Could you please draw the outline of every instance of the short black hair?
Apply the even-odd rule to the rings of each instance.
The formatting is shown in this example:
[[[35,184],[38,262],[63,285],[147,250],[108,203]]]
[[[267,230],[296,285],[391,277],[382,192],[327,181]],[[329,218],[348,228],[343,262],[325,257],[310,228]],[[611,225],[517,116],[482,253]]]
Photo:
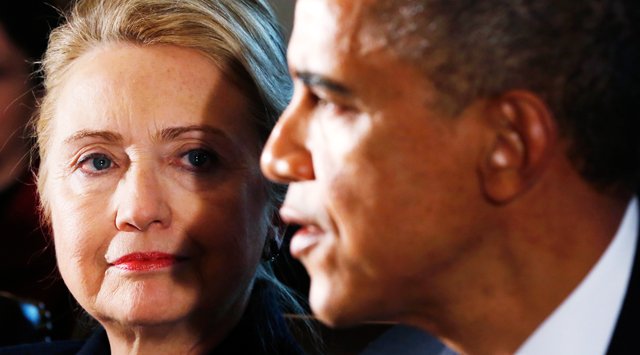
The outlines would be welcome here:
[[[532,91],[544,100],[554,114],[562,134],[572,142],[569,155],[576,167],[587,180],[601,187],[618,186],[637,189],[640,178],[640,72],[640,39],[638,27],[640,20],[640,3],[636,0],[374,0],[367,12],[376,27],[368,27],[368,31],[382,31],[392,49],[400,58],[420,67],[441,95],[441,102],[458,111],[475,99],[495,97],[511,89],[522,89]]]

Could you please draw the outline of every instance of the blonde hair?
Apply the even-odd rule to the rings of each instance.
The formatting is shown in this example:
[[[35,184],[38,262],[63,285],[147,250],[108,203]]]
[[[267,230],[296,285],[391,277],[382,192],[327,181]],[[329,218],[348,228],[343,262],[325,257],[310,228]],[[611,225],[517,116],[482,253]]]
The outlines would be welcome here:
[[[50,123],[59,89],[69,69],[77,58],[94,48],[108,43],[125,42],[141,45],[172,45],[195,49],[208,57],[251,97],[255,103],[253,108],[256,125],[263,144],[291,95],[291,82],[287,70],[282,36],[272,10],[265,0],[80,0],[74,6],[65,24],[52,31],[42,65],[45,94],[39,106],[40,111],[35,123],[41,166],[39,186],[45,218],[49,216],[47,197],[42,186],[46,181],[47,172],[44,163],[47,158]],[[282,198],[283,191],[281,187],[270,185],[269,194],[275,206]]]
[[[44,189],[47,179],[46,159],[50,136],[50,123],[60,87],[74,61],[92,49],[105,44],[123,42],[144,46],[151,45],[171,45],[194,49],[211,59],[230,79],[244,91],[255,105],[251,108],[262,146],[291,95],[291,81],[287,71],[282,34],[275,18],[273,11],[265,0],[79,0],[66,18],[66,23],[52,31],[42,65],[45,92],[39,107],[39,112],[34,123],[40,157],[38,187],[45,220],[49,221],[50,213],[48,199]],[[290,312],[303,312],[298,297],[276,279],[268,262],[264,260],[258,268],[256,277],[274,286],[281,305]],[[269,183],[265,178],[271,208],[274,214],[284,194],[284,187]],[[315,339],[313,327],[306,323],[307,330]],[[271,235],[277,234],[278,226],[270,226]]]

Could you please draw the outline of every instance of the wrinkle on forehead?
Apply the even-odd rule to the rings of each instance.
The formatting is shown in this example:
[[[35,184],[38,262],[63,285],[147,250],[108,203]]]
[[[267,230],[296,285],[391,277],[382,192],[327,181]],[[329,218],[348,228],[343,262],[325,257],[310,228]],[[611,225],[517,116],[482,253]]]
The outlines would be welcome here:
[[[316,0],[324,3],[326,7],[328,16],[325,20],[326,26],[333,27],[333,46],[334,50],[349,54],[351,56],[365,56],[384,49],[389,42],[385,36],[380,36],[371,31],[373,22],[369,18],[371,13],[366,9],[374,4],[376,0]]]
[[[367,0],[360,3],[362,8],[360,16],[362,24],[359,33],[360,51],[362,55],[370,55],[385,49],[397,51],[402,48],[407,49],[399,53],[403,58],[412,60],[421,57],[432,45],[430,38],[439,26],[437,20],[426,20],[428,15],[428,7],[424,1],[410,0]],[[368,3],[362,7],[364,2]]]
[[[371,31],[371,21],[369,20],[370,14],[366,9],[374,4],[375,0],[330,0],[326,2],[330,13],[334,15],[335,21],[334,26],[337,27],[335,42],[335,48],[351,55],[362,56],[367,56],[384,49],[387,46],[388,42],[385,36],[378,36]]]
[[[365,2],[369,2],[369,0],[318,0],[323,3],[327,10],[325,21],[331,21],[331,23],[326,25],[333,28],[330,33],[334,33],[333,44],[335,50],[347,53],[356,53],[359,43],[359,33],[362,26],[362,10]]]
[[[343,9],[340,13],[341,18],[338,22],[344,24],[344,28],[350,29],[344,35],[344,43],[347,47],[348,53],[357,53],[362,50],[361,34],[364,27],[364,16],[363,7],[369,5],[365,3],[371,0],[363,0],[347,1],[347,5],[343,5]]]

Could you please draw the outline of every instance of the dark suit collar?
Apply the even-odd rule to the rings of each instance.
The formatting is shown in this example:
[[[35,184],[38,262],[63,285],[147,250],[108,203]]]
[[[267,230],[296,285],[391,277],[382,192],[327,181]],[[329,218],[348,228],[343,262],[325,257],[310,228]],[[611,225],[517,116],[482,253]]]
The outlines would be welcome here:
[[[241,354],[262,355],[276,354],[281,355],[302,355],[303,351],[289,332],[287,324],[281,313],[281,308],[278,302],[274,287],[265,280],[257,280],[248,305],[239,323],[231,332],[210,354],[223,355]],[[76,355],[110,355],[110,347],[107,334],[103,328],[99,328],[90,336]]]
[[[640,354],[640,334],[638,330],[640,327],[640,255],[639,251],[640,247],[640,241],[638,238],[640,231],[636,233],[636,248],[632,270],[624,301],[607,353],[608,355],[629,354]]]
[[[99,328],[89,337],[81,348],[76,355],[110,355],[110,347],[108,339],[106,332],[103,328]]]

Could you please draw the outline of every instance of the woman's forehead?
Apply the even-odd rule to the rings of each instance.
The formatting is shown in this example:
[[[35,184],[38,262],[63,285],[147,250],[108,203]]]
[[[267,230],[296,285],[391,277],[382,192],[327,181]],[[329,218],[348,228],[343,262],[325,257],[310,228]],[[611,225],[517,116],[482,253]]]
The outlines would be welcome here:
[[[141,47],[129,45],[122,46],[90,52],[81,57],[71,66],[61,87],[55,105],[53,117],[57,129],[64,131],[93,130],[99,129],[119,131],[123,134],[143,130],[157,132],[169,127],[207,125],[218,127],[232,134],[244,134],[245,130],[252,128],[249,108],[250,104],[243,93],[227,79],[220,69],[205,56],[194,50],[171,46],[159,46]]]

